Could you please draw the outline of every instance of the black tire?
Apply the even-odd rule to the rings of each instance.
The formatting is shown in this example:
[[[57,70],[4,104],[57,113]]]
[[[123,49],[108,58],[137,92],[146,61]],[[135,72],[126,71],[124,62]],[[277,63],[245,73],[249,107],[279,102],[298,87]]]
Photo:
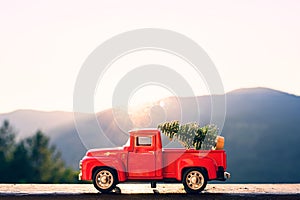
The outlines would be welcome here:
[[[183,175],[183,180],[182,180],[184,187],[185,191],[188,193],[198,193],[204,190],[207,184],[207,178],[208,180],[206,173],[203,169],[196,168],[193,168],[186,170]]]
[[[114,169],[109,168],[100,168],[96,170],[93,175],[93,183],[95,188],[102,193],[107,193],[111,191],[116,187],[117,181],[117,176]]]

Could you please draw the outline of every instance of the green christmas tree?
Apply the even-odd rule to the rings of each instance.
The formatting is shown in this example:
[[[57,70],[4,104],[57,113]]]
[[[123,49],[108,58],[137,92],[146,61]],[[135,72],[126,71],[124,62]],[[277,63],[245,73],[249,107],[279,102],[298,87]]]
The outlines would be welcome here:
[[[186,149],[194,148],[197,150],[201,149],[205,150],[209,150],[213,149],[216,145],[216,140],[219,131],[216,125],[212,125],[212,124],[201,127],[200,127],[198,123],[194,122],[189,123],[181,125],[180,126],[179,121],[173,121],[169,122],[165,122],[158,125],[158,127],[161,131],[163,133],[171,140],[175,139],[183,145]]]

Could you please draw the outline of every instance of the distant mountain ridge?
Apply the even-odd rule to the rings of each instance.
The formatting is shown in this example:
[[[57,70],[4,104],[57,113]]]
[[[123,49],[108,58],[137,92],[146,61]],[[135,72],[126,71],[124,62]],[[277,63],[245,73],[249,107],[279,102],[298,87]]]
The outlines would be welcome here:
[[[37,130],[41,130],[47,134],[48,136],[52,136],[53,137],[55,135],[51,135],[51,129],[56,128],[62,125],[70,123],[73,123],[73,112],[55,111],[48,112],[44,111],[28,110],[18,110],[8,113],[0,114],[0,123],[4,120],[9,120],[10,123],[15,126],[15,128],[18,133],[18,138],[23,138],[34,134]]]
[[[226,94],[227,110],[226,119],[222,133],[225,138],[225,147],[228,157],[228,169],[232,174],[232,178],[230,182],[252,182],[259,183],[266,182],[270,183],[275,182],[300,182],[300,173],[297,172],[300,167],[300,150],[298,149],[300,138],[300,97],[298,96],[266,88],[248,88],[233,91]],[[10,113],[0,115],[0,121],[7,119],[20,131],[20,135],[29,135],[34,133],[35,129],[41,129],[51,138],[53,143],[56,144],[67,164],[76,168],[81,157],[85,154],[86,148],[82,143],[80,138],[84,137],[84,141],[88,144],[88,148],[95,147],[108,147],[111,141],[117,145],[123,145],[126,141],[127,137],[115,122],[113,113],[111,109],[97,113],[96,116],[106,135],[102,135],[91,125],[91,121],[88,117],[80,120],[76,126],[85,131],[84,135],[78,135],[74,122],[73,113],[69,112],[46,112],[22,110]],[[148,126],[153,126],[161,120],[174,120],[178,118],[179,112],[176,108],[178,103],[176,97],[171,97],[163,100],[165,104],[164,110],[157,106],[151,107],[151,122]],[[210,96],[201,96],[196,98],[200,105],[201,113],[198,123],[203,124],[209,123],[211,106],[210,105]],[[179,98],[182,105],[182,109],[186,114],[182,120],[185,122],[195,119],[196,112],[191,103],[193,98]],[[129,122],[123,122],[128,125],[127,129],[131,128]],[[143,118],[142,123],[148,120]]]

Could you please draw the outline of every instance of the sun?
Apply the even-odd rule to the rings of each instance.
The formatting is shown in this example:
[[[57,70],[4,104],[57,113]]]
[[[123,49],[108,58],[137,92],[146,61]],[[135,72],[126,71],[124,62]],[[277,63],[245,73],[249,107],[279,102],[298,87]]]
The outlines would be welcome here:
[[[162,107],[166,106],[165,105],[164,101],[162,99],[172,96],[174,95],[166,88],[162,86],[158,85],[146,85],[141,87],[140,87],[133,91],[129,99],[128,103],[128,107],[133,109],[136,108],[142,107],[150,104],[158,104]]]

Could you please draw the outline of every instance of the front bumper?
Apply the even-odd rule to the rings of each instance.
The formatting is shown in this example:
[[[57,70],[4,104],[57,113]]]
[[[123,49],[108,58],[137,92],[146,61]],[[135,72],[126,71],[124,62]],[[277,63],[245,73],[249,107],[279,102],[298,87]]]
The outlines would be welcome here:
[[[80,171],[78,176],[78,180],[82,180],[82,161],[80,161],[79,165],[79,169]]]
[[[78,180],[82,180],[82,173],[81,171],[78,175]]]

